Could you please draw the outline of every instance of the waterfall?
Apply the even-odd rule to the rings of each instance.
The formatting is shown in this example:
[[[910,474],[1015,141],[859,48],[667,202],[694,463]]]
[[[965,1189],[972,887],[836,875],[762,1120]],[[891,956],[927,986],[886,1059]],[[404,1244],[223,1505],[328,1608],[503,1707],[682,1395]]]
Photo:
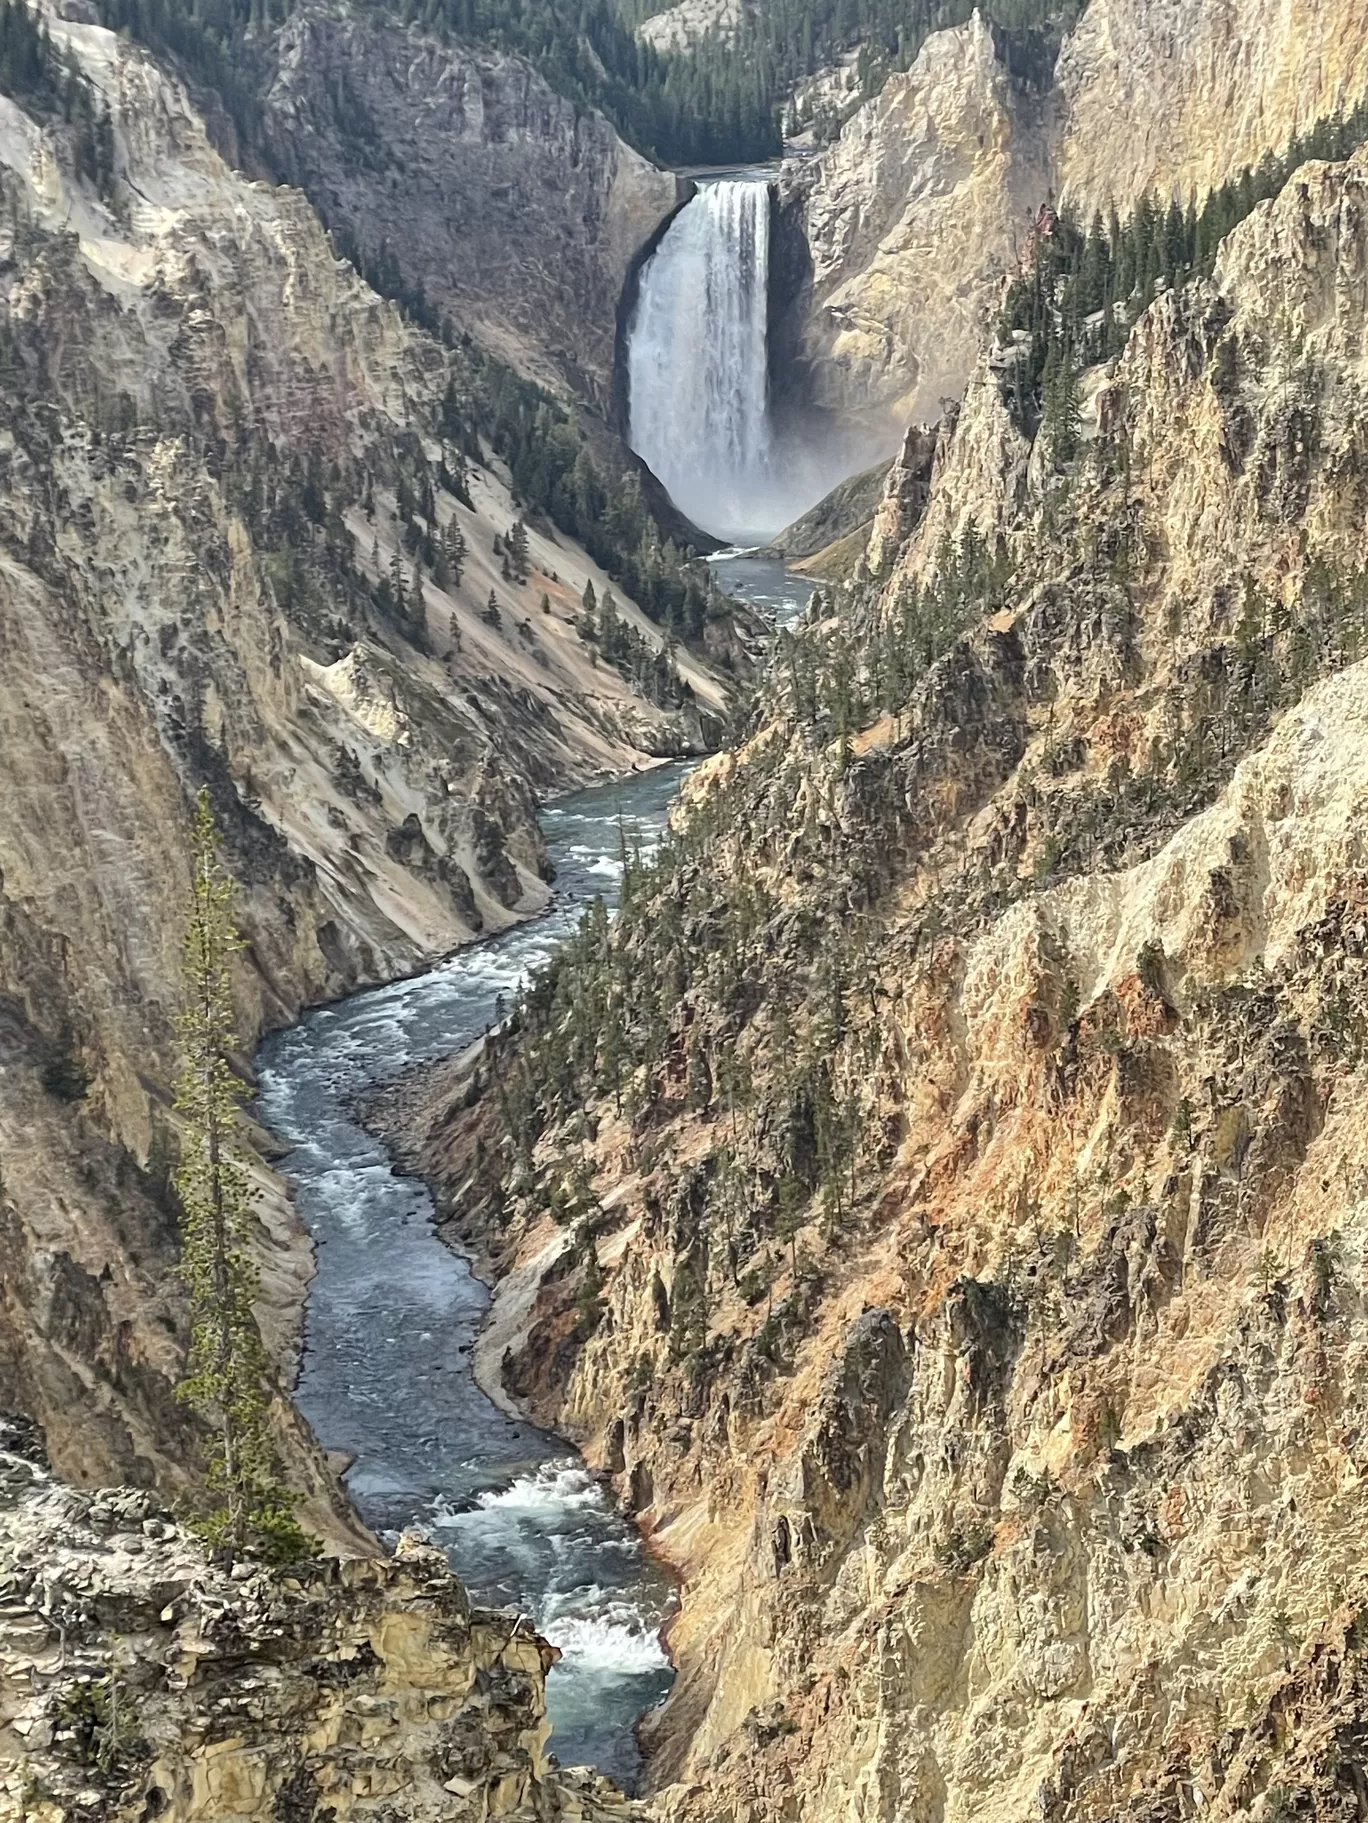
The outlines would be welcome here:
[[[630,441],[684,513],[707,530],[738,543],[778,531],[785,521],[773,474],[768,402],[767,314],[770,194],[768,182],[742,179],[707,183],[679,214],[642,272],[638,303],[629,330]]]

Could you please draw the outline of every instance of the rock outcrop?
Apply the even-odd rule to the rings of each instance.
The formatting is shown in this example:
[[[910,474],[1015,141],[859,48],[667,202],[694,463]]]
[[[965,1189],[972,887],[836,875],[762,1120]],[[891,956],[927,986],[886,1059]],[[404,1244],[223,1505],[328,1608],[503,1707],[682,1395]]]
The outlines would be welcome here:
[[[1092,0],[1060,51],[1052,77],[1042,89],[1009,76],[982,19],[929,37],[913,66],[855,112],[832,145],[811,162],[786,168],[787,213],[811,249],[811,282],[793,302],[784,340],[798,362],[795,390],[840,422],[876,428],[890,449],[908,420],[934,419],[945,397],[958,397],[973,368],[1003,277],[1028,243],[1039,207],[1048,200],[1070,204],[1085,218],[1114,204],[1123,218],[1143,195],[1198,200],[1324,119],[1345,116],[1368,97],[1368,21],[1360,7],[1336,0],[1278,9],[1248,0],[1214,9],[1194,0]]]
[[[637,28],[638,36],[660,52],[692,51],[703,39],[715,39],[727,42],[734,40],[743,19],[743,0],[678,0],[677,4],[666,7],[647,18]]]
[[[547,1760],[544,1684],[555,1653],[518,1615],[475,1609],[439,1551],[406,1537],[391,1560],[319,1561],[278,1574],[247,1564],[218,1564],[143,1491],[116,1488],[81,1495],[53,1480],[30,1449],[18,1454],[11,1428],[0,1449],[0,1818],[15,1823],[211,1818],[221,1823],[324,1817],[394,1823],[480,1823],[497,1816],[605,1823],[639,1813],[589,1772],[562,1773]]]
[[[1366,1214],[1368,610],[1362,531],[1368,506],[1368,152],[1341,166],[1309,165],[1227,238],[1215,276],[1157,300],[1113,367],[1084,376],[1084,449],[1066,474],[1016,432],[986,372],[928,460],[925,440],[891,471],[878,573],[799,639],[752,740],[695,774],[658,874],[636,881],[615,935],[589,936],[525,1005],[496,1060],[511,1138],[483,1054],[436,1075],[408,1126],[409,1151],[445,1188],[448,1218],[520,1278],[500,1333],[504,1384],[581,1440],[682,1579],[674,1692],[647,1726],[660,1813],[692,1823],[851,1819],[1353,1817],[1363,1808],[1368,1711],[1362,1553]]]
[[[890,440],[910,420],[938,416],[943,399],[957,396],[983,337],[985,308],[1019,249],[1050,182],[1043,125],[998,61],[990,28],[976,15],[969,25],[929,37],[909,71],[891,76],[878,96],[856,111],[833,144],[812,162],[786,167],[780,209],[798,221],[810,252],[811,274],[804,290],[786,301],[779,334],[798,366],[794,386],[815,409]]]
[[[574,106],[520,59],[440,39],[378,14],[312,5],[297,9],[272,41],[264,107],[264,142],[273,167],[306,190],[330,227],[347,230],[369,260],[387,250],[410,289],[421,288],[432,306],[517,370],[558,391],[610,411],[619,301],[637,260],[686,196],[681,184],[625,145],[602,115]]]
[[[776,556],[790,560],[813,557],[835,542],[864,530],[867,534],[875,512],[884,495],[889,463],[881,463],[841,483],[806,513],[783,530],[768,548]]]

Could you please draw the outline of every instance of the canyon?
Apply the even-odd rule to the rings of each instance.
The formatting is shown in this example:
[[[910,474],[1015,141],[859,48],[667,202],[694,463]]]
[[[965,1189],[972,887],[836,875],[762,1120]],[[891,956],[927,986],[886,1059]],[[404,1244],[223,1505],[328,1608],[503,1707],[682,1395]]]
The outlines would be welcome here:
[[[1079,215],[1204,194],[1368,98],[1368,28],[1341,0],[1278,8],[1091,0],[1045,65],[1014,65],[991,15],[932,33],[815,155],[720,185],[659,168],[512,50],[314,0],[248,34],[256,113],[235,120],[201,82],[70,0],[47,11],[49,75],[0,99],[0,1048],[0,1659],[0,1818],[621,1818],[722,1822],[1368,1816],[1368,1620],[1358,1530],[1365,1456],[1363,820],[1368,764],[1368,153],[1302,165],[1225,237],[1210,272],[1165,285],[1049,418],[1022,411],[997,306],[1051,240],[1050,199]],[[318,1161],[303,1229],[277,1058],[252,1048],[324,1003],[407,978],[438,1007],[423,1043],[331,1088],[433,1192],[438,1230],[493,1286],[473,1370],[537,1471],[532,1425],[583,1452],[571,1501],[616,1500],[677,1584],[670,1695],[641,1722],[645,1798],[556,1763],[546,1700],[559,1657],[523,1614],[476,1603],[378,1480],[356,1510],[301,1364],[319,1210],[386,1166],[383,1153]],[[192,796],[205,788],[237,886],[236,1075],[264,1093],[247,1123],[274,1436],[320,1558],[273,1573],[195,1535],[206,1438],[176,1389],[187,1350],[172,1103]],[[747,612],[684,547],[776,528],[777,508],[729,522],[688,487],[740,425],[726,499],[809,438],[852,480],[779,542],[831,580]],[[687,759],[669,832],[556,850],[544,831],[550,797]],[[680,51],[740,30],[741,9],[688,4],[645,21],[642,38]],[[673,254],[706,215],[733,262],[689,316]],[[423,1523],[443,1543],[504,1495],[477,1480]],[[458,1022],[441,1005],[458,950],[478,987]],[[92,168],[77,126],[84,95],[109,139]],[[618,918],[589,911],[595,869],[623,894]]]
[[[386,1118],[406,1161],[437,1184],[440,1216],[510,1290],[484,1370],[582,1445],[681,1579],[674,1691],[644,1727],[656,1809],[677,1818],[1357,1815],[1363,1800],[1362,1363],[1361,924],[1368,155],[1307,166],[1226,239],[1213,277],[1156,299],[1114,364],[1084,376],[1080,455],[1066,474],[1020,432],[986,363],[926,453],[910,437],[879,510],[863,584],[801,631],[751,739],[693,776],[660,863],[637,879],[617,927],[582,939],[521,1008],[515,1032],[428,1074]],[[947,611],[966,549],[1003,553],[969,591],[977,610],[895,691],[880,669]]]
[[[584,588],[613,593],[606,573],[549,522],[529,526],[527,578],[509,580],[494,547],[516,519],[506,467],[464,451],[479,373],[408,322],[337,257],[302,194],[246,180],[223,163],[185,91],[140,51],[99,27],[52,20],[53,41],[110,110],[116,179],[108,202],[75,176],[65,130],[0,96],[0,178],[5,194],[5,485],[1,507],[6,811],[0,825],[4,1020],[4,1307],[0,1346],[10,1398],[44,1424],[59,1473],[182,1487],[193,1441],[170,1393],[182,1344],[166,1174],[175,1131],[167,1110],[188,849],[187,791],[207,784],[241,894],[246,963],[237,980],[243,1041],[314,1001],[402,973],[548,902],[535,797],[715,741],[730,687],[705,661],[680,654],[678,708],[657,709],[578,632]],[[262,1160],[270,1339],[283,1362],[292,1357],[308,1257],[279,1184]],[[665,636],[620,593],[620,614],[649,651]],[[301,1462],[327,1529],[330,1476]]]

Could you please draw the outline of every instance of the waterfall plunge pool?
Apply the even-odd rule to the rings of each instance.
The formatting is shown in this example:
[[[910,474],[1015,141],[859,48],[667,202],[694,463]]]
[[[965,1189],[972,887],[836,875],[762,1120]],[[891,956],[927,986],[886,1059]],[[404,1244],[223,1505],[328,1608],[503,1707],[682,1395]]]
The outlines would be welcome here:
[[[552,911],[462,951],[421,975],[317,1009],[260,1047],[258,1117],[292,1149],[282,1166],[318,1251],[296,1401],[326,1447],[354,1455],[345,1483],[362,1517],[384,1540],[415,1524],[441,1546],[477,1602],[524,1612],[564,1654],[547,1679],[553,1750],[563,1764],[592,1763],[630,1790],[640,1771],[633,1723],[667,1691],[673,1674],[657,1636],[674,1603],[670,1585],[566,1441],[503,1415],[474,1383],[469,1353],[489,1305],[488,1291],[436,1235],[427,1187],[394,1173],[385,1150],[350,1113],[356,1098],[414,1064],[451,1055],[479,1037],[528,971],[546,961],[596,894],[614,903],[619,885],[618,820],[647,849],[657,840],[683,768],[673,765],[560,800],[541,814],[547,845],[559,873]]]

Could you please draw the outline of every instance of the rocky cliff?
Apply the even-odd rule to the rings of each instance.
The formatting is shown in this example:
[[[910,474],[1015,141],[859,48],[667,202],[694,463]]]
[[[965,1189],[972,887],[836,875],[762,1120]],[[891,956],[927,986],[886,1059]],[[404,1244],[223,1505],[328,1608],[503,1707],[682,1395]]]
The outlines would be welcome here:
[[[78,1819],[213,1818],[221,1823],[325,1817],[411,1823],[479,1823],[496,1816],[608,1823],[637,1813],[593,1774],[561,1774],[546,1757],[544,1678],[555,1653],[517,1615],[474,1609],[440,1553],[406,1537],[391,1560],[316,1563],[279,1578],[245,1564],[216,1565],[146,1492],[121,1488],[81,1495],[59,1485],[9,1427],[0,1450],[0,1816],[7,1823],[78,1823]]]
[[[679,0],[678,4],[666,7],[642,21],[636,33],[645,42],[662,52],[694,50],[703,40],[718,39],[727,42],[735,38],[743,17],[742,0]]]
[[[110,158],[98,183],[53,81],[0,103],[0,467],[0,719],[0,1006],[6,1067],[0,1075],[0,1353],[7,1400],[44,1421],[56,1466],[69,1477],[181,1486],[193,1469],[193,1439],[169,1392],[184,1343],[167,1175],[175,1144],[168,1104],[191,792],[207,784],[243,896],[242,1040],[316,999],[400,972],[546,902],[545,861],[533,814],[535,797],[697,745],[716,683],[690,659],[680,711],[651,707],[578,634],[580,591],[609,581],[569,539],[532,525],[526,581],[509,578],[494,546],[516,516],[506,474],[480,450],[473,367],[413,329],[334,255],[315,213],[299,192],[246,181],[223,164],[183,89],[130,44],[95,26],[51,20],[52,40],[97,119],[108,109]],[[268,1194],[262,1249],[271,1339],[288,1360],[308,1260],[276,1185]],[[648,651],[664,636],[623,604]],[[318,1463],[297,1472],[322,1490]]]
[[[378,14],[309,5],[296,11],[271,44],[265,87],[264,146],[274,168],[305,189],[330,226],[347,230],[371,259],[387,248],[410,287],[421,286],[431,304],[516,369],[561,392],[610,410],[619,300],[638,259],[685,197],[679,182],[625,145],[602,116],[576,108],[519,59],[436,38]]]
[[[982,339],[985,300],[993,296],[1051,182],[1042,119],[997,60],[990,30],[977,15],[965,28],[933,34],[908,72],[891,76],[879,95],[856,111],[833,144],[812,163],[787,167],[780,209],[800,230],[810,252],[810,275],[803,289],[785,301],[779,336],[794,347],[798,389],[814,407],[847,424],[865,420],[874,434],[938,412],[942,399],[958,395]]]
[[[453,1227],[509,1275],[484,1369],[581,1440],[683,1579],[675,1692],[648,1727],[660,1813],[703,1821],[1358,1816],[1368,1801],[1362,1513],[1365,1457],[1364,803],[1368,776],[1368,592],[1361,535],[1368,501],[1368,154],[1342,166],[1308,165],[1227,239],[1214,277],[1158,299],[1113,365],[1083,376],[1081,452],[1063,467],[1020,434],[986,369],[935,446],[911,440],[890,474],[876,575],[819,610],[780,661],[765,720],[747,745],[697,774],[658,866],[631,879],[616,931],[587,929],[492,1049],[410,1087],[399,1119],[411,1157],[437,1176]]]
[[[1085,210],[1115,202],[1123,212],[1147,191],[1198,199],[1272,152],[1277,153],[1320,120],[1349,113],[1368,95],[1368,23],[1359,9],[1331,0],[1307,0],[1288,8],[1270,8],[1256,0],[1235,0],[1217,9],[1183,0],[1163,0],[1158,6],[1127,0],[1092,0],[1062,49],[1053,79],[1060,112],[1053,156],[1056,192]]]
[[[789,166],[784,181],[786,210],[810,247],[811,281],[792,303],[786,333],[798,363],[797,386],[812,404],[844,421],[874,426],[890,449],[908,419],[935,419],[945,397],[958,397],[972,369],[1005,271],[1022,254],[1042,202],[1067,202],[1085,216],[1114,204],[1124,217],[1143,195],[1199,199],[1325,119],[1345,115],[1368,96],[1368,25],[1361,8],[1333,0],[1282,9],[1244,0],[1216,8],[1181,0],[1091,0],[1042,87],[1009,76],[983,20],[931,36],[912,67],[855,112],[833,144],[810,164]]]

